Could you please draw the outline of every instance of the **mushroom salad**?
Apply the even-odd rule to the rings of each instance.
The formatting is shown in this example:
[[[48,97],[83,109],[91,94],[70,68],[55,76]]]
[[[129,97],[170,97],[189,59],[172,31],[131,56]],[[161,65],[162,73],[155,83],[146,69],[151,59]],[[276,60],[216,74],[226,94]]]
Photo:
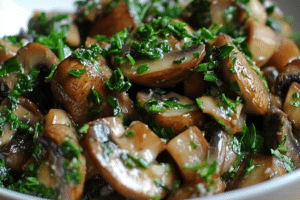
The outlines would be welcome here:
[[[300,167],[300,50],[291,37],[293,30],[280,9],[273,0],[78,0],[76,13],[35,12],[28,24],[28,30],[12,36],[4,36],[0,41],[0,181],[1,187],[27,194],[50,199],[144,199],[163,200],[186,199],[207,196],[253,185],[291,172]]]

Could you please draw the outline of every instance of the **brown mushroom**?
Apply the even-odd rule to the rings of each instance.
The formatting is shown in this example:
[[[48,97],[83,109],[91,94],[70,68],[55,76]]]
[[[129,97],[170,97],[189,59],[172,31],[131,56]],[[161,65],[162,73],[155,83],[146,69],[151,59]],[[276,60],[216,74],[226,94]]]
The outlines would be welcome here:
[[[286,113],[288,118],[291,122],[293,126],[296,130],[300,131],[300,124],[299,107],[300,109],[298,102],[299,104],[300,92],[300,84],[296,82],[293,82],[290,86],[286,96],[285,101],[283,107],[283,112]],[[296,138],[299,139],[300,139],[300,138]]]
[[[197,177],[197,173],[191,169],[186,169],[187,166],[192,166],[200,162],[200,163],[206,161],[207,155],[209,149],[209,145],[204,137],[202,132],[195,126],[193,126],[181,133],[171,140],[167,145],[167,150],[176,162],[181,174],[186,182],[194,181]]]
[[[297,46],[294,41],[283,35],[279,33],[276,33],[276,37],[277,37],[276,41],[277,43],[277,47],[275,52],[270,59],[266,65],[273,66],[280,72],[282,72],[289,63],[290,62],[294,59],[298,57],[300,54],[299,48]]]
[[[209,115],[213,117],[222,127],[226,132],[230,134],[234,134],[243,130],[244,124],[246,120],[246,115],[242,111],[242,110],[244,106],[241,102],[236,102],[238,103],[235,108],[230,108],[225,102],[225,106],[221,106],[223,100],[223,104],[224,104],[224,100],[218,99],[211,96],[203,96],[198,98],[199,101],[200,99],[201,105],[201,109],[204,113]],[[234,101],[230,99],[227,100],[231,103],[234,103]]]
[[[280,110],[276,107],[272,105],[265,117],[264,128],[265,131],[263,133],[265,134],[267,147],[274,150],[278,148],[280,144],[284,146],[279,150],[283,153],[288,157],[290,158],[296,168],[299,168],[300,164],[299,155],[300,157],[300,148],[297,139],[293,133],[292,129],[292,125],[288,118],[287,114]]]
[[[125,197],[139,199],[148,199],[156,197],[164,198],[168,192],[159,185],[163,185],[169,190],[172,186],[176,177],[172,171],[173,170],[167,170],[167,165],[159,165],[155,162],[149,163],[140,157],[136,157],[131,154],[127,150],[121,149],[116,145],[115,141],[118,142],[117,136],[120,137],[125,134],[125,130],[122,121],[119,117],[109,117],[96,120],[88,123],[89,129],[83,141],[83,145],[84,149],[90,157],[98,171],[113,188]],[[160,184],[157,184],[155,180],[158,180]]]
[[[255,68],[255,66],[251,66],[247,61],[243,55],[239,51],[235,46],[234,49],[222,62],[222,70],[224,79],[231,85],[235,83],[239,84],[240,91],[235,92],[242,96],[245,101],[245,105],[244,108],[245,112],[256,115],[263,115],[267,112],[269,103],[268,92],[261,79],[258,73],[260,73],[259,69]],[[212,46],[222,46],[227,44],[232,46],[231,41],[231,37],[227,35],[221,35],[213,42]],[[232,73],[232,66],[234,68],[235,73]]]
[[[158,104],[163,105],[165,101],[172,103],[178,104],[178,106],[170,107],[162,107],[158,113],[152,113],[153,116],[159,127],[163,128],[170,127],[172,128],[174,134],[176,135],[186,130],[186,127],[192,126],[196,126],[202,128],[204,124],[205,119],[204,115],[198,107],[194,101],[186,97],[173,92],[163,95],[155,94],[154,90],[149,92],[143,91],[138,92],[136,97],[143,107],[144,105],[148,109],[147,103],[152,100],[161,102]],[[175,101],[171,102],[173,98]],[[150,112],[151,114],[151,109]]]
[[[298,58],[287,65],[284,70],[280,73],[279,74],[276,80],[276,90],[277,94],[281,96],[285,96],[290,86],[293,82],[297,82],[300,83],[300,61]]]
[[[47,71],[50,72],[52,64],[56,64],[55,65],[59,63],[59,61],[55,54],[47,47],[41,44],[37,43],[29,43],[18,51],[14,58],[21,64],[24,70],[23,72],[24,74],[28,74],[32,69],[37,68],[42,68]],[[9,89],[12,90],[14,87],[18,79],[17,72],[13,72],[8,75],[4,76],[2,80],[6,83]]]
[[[66,125],[62,124],[53,124],[44,129],[42,135],[38,141],[42,144],[43,148],[43,158],[38,171],[37,177],[42,184],[49,188],[53,188],[62,199],[80,199],[83,192],[84,185],[86,174],[86,165],[84,156],[78,152],[78,155],[68,155],[62,150],[63,146],[66,142],[72,144],[72,148],[81,149],[76,138],[76,132]],[[75,171],[77,176],[76,179],[68,177],[69,172],[75,173]]]
[[[2,39],[0,39],[0,65],[3,65],[4,61],[14,56],[15,56],[15,55],[20,48],[16,46],[11,44],[7,41]]]
[[[194,99],[203,95],[209,89],[209,85],[207,81],[204,80],[204,74],[202,73],[194,72],[193,74],[184,80],[184,95],[192,99]]]
[[[123,64],[119,66],[124,76],[129,77],[130,81],[140,85],[151,87],[170,87],[182,81],[192,73],[191,69],[195,67],[200,64],[205,55],[205,44],[197,46],[195,45],[185,50],[173,51],[169,53],[165,53],[163,59],[157,59],[153,60],[147,59],[142,59],[136,60],[134,65],[128,61]],[[138,74],[138,68],[143,65],[147,65],[148,70],[142,73]],[[174,61],[182,59],[185,58],[185,60],[178,64],[174,64]],[[201,55],[198,57],[194,57],[195,53],[199,53]]]
[[[260,67],[267,63],[268,61],[274,53],[277,47],[276,36],[273,30],[269,27],[256,21],[250,21],[247,25],[247,41],[251,51],[253,54],[253,61],[255,61],[258,67]]]
[[[231,190],[245,187],[259,183],[282,175],[287,174],[286,173],[283,162],[278,158],[274,156],[259,154],[249,155],[246,159],[244,159],[243,163],[236,174],[234,179],[228,184],[226,190]]]

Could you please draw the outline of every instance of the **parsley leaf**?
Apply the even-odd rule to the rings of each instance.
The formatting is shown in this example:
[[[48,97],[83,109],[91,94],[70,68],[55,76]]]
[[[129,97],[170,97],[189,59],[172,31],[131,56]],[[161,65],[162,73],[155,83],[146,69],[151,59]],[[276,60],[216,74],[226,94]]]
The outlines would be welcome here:
[[[78,78],[79,78],[88,70],[84,69],[76,69],[68,71],[68,73]]]

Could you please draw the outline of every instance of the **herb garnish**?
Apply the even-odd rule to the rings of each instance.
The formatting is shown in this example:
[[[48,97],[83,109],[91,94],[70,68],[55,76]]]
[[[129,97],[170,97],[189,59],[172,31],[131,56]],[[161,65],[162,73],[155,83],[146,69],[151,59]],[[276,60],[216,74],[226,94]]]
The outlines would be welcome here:
[[[117,91],[119,93],[125,92],[130,88],[132,84],[128,81],[130,80],[125,81],[125,78],[122,73],[119,67],[117,70],[113,71],[112,75],[109,80],[108,80],[106,84],[107,84],[108,88],[112,91]]]
[[[68,73],[78,78],[79,78],[88,70],[84,69],[76,69],[68,71]]]

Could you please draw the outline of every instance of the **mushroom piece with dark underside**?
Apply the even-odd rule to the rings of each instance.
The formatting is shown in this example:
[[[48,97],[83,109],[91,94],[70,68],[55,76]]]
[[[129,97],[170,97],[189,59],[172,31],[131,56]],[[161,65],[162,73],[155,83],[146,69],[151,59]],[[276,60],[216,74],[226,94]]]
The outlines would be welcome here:
[[[159,144],[161,150],[163,150],[164,143],[158,137],[153,135],[147,127],[138,122],[133,124],[130,132],[126,133],[120,117],[109,117],[96,120],[88,123],[89,127],[88,133],[86,134],[82,143],[84,149],[92,161],[98,171],[113,188],[125,197],[139,199],[150,199],[156,197],[164,198],[172,187],[176,177],[169,165],[163,164],[158,164],[155,160],[156,155],[159,153],[152,144],[156,146]],[[145,129],[146,131],[149,139],[145,140],[143,139]],[[150,152],[152,152],[150,156],[146,158],[140,157],[146,155]],[[136,141],[143,140],[144,147]],[[128,145],[123,140],[127,140],[130,145]],[[121,149],[122,146],[127,149]],[[131,145],[136,146],[133,148]]]

